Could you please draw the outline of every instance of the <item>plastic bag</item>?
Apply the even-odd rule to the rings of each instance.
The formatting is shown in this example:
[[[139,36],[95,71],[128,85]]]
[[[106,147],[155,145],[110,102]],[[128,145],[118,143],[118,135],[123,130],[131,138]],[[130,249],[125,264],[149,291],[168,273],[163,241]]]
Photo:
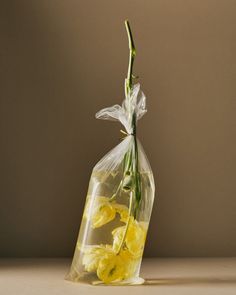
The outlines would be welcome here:
[[[139,284],[143,282],[139,275],[143,252],[150,218],[154,199],[155,186],[152,171],[150,165],[143,149],[139,141],[136,137],[136,121],[140,119],[146,112],[146,99],[143,93],[140,89],[140,84],[135,84],[132,89],[129,96],[125,98],[121,106],[117,105],[103,109],[96,114],[96,118],[115,121],[120,121],[126,131],[123,131],[125,137],[122,142],[105,155],[94,167],[90,179],[87,197],[74,256],[69,274],[67,275],[67,279],[74,281],[85,281],[94,284],[102,283],[109,284]]]

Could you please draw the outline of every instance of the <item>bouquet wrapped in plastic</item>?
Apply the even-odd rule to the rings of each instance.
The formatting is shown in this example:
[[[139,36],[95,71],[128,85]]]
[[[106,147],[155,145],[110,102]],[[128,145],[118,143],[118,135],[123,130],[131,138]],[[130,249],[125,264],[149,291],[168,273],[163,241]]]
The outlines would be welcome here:
[[[146,112],[146,99],[138,84],[132,85],[132,68],[135,52],[133,41],[128,21],[125,22],[129,38],[130,58],[128,76],[125,82],[125,88],[126,96],[121,106],[117,105],[103,109],[96,114],[96,118],[108,120],[118,121],[126,128],[123,132],[125,136],[122,142],[105,155],[94,167],[91,176],[85,206],[73,260],[67,279],[74,281],[84,281],[93,284],[142,284],[144,280],[139,277],[140,268],[149,222],[153,205],[155,188],[153,176],[150,165],[143,149],[136,136],[136,128],[137,122]]]

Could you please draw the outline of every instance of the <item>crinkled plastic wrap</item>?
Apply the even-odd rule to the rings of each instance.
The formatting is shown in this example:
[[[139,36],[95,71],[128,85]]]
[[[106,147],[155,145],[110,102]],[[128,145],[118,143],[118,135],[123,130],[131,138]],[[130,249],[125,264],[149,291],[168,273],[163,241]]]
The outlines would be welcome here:
[[[143,93],[140,89],[140,85],[136,84],[132,89],[131,94],[123,101],[122,106],[116,105],[103,109],[96,114],[96,118],[121,122],[125,129],[125,136],[122,142],[105,155],[95,166],[92,171],[83,215],[78,238],[72,263],[70,270],[66,278],[72,281],[82,281],[93,284],[139,284],[144,282],[139,276],[140,268],[149,222],[153,205],[155,188],[153,176],[151,168],[142,146],[136,137],[136,130],[134,130],[134,120],[139,120],[146,112],[146,99]]]

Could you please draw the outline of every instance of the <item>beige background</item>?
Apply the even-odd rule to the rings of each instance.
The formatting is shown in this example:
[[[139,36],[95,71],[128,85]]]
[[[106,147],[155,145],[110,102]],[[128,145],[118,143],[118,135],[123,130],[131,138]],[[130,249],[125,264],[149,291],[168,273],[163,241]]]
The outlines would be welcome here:
[[[66,0],[44,1],[1,1],[0,18],[1,83],[0,130],[1,137],[0,154],[1,169],[0,202],[0,256],[68,256],[72,255],[81,218],[88,183],[92,167],[108,151],[119,142],[119,124],[95,120],[94,115],[99,109],[122,101],[124,79],[126,74],[128,58],[127,39],[123,23],[124,19],[129,18],[133,29],[137,50],[135,69],[148,100],[148,112],[139,124],[139,135],[153,168],[158,194],[154,207],[146,249],[145,256],[236,256],[236,142],[235,137],[236,121],[235,117],[236,71],[236,1],[205,0],[111,1],[106,0],[86,1]]]

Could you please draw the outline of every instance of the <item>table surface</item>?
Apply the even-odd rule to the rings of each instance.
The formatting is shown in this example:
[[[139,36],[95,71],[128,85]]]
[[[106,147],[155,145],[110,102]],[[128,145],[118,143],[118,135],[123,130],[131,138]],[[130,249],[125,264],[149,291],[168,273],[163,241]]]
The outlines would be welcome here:
[[[64,277],[69,268],[71,259],[0,259],[0,295],[62,295],[77,295],[90,294],[102,295],[111,294],[113,295],[120,294],[138,295],[148,291],[148,295],[154,294],[169,295],[202,294],[206,295],[211,294],[218,294],[223,295],[232,294],[236,295],[236,258],[169,258],[153,259],[149,258],[143,260],[141,274],[146,280],[145,285],[135,286],[94,286],[66,281]]]

